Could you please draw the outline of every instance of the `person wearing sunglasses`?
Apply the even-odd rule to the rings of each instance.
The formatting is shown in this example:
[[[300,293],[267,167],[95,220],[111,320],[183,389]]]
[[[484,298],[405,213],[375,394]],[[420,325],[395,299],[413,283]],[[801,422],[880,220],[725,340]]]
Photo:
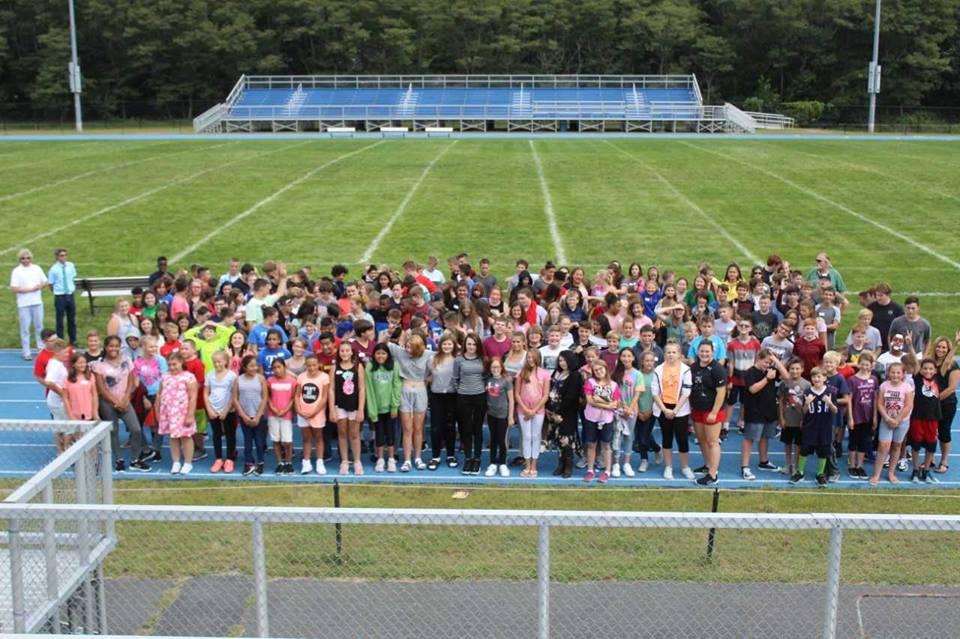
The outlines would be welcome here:
[[[18,252],[18,264],[11,273],[10,286],[11,291],[16,295],[21,344],[23,359],[27,361],[32,360],[30,345],[31,327],[34,333],[38,351],[44,347],[40,334],[43,327],[43,308],[42,291],[48,284],[48,280],[41,267],[34,264],[31,250],[23,249]]]

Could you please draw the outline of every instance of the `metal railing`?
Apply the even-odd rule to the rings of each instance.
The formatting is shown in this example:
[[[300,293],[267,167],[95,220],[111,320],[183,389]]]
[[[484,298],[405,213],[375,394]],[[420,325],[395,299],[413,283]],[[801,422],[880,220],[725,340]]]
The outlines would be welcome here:
[[[723,106],[725,116],[728,121],[748,133],[754,133],[756,128],[756,123],[752,117],[737,107],[729,103],[725,103]]]
[[[229,111],[227,104],[221,103],[214,106],[193,119],[193,128],[195,132],[202,132],[215,125],[219,125],[223,118]]]
[[[252,628],[229,628],[261,636],[315,636],[317,632],[363,636],[415,636],[426,622],[441,636],[451,623],[465,634],[563,636],[622,634],[645,635],[677,610],[660,610],[675,600],[684,601],[685,617],[665,620],[676,635],[755,636],[776,630],[786,636],[837,637],[841,597],[841,566],[845,533],[870,532],[852,541],[855,552],[870,538],[882,545],[900,533],[937,535],[915,541],[913,548],[939,547],[939,553],[951,553],[960,530],[960,515],[891,515],[714,513],[170,506],[2,503],[0,514],[15,531],[51,521],[59,525],[127,525],[137,521],[136,537],[121,536],[117,569],[141,578],[158,566],[137,560],[141,545],[168,554],[175,570],[162,565],[158,573],[176,576],[172,592],[177,596],[198,562],[178,563],[178,558],[196,557],[202,538],[230,539],[229,552],[219,543],[219,552],[234,559],[220,566],[233,581],[209,581],[213,575],[200,574],[198,587],[225,587],[238,600],[249,601]],[[122,587],[114,587],[110,626],[125,632],[153,630],[124,618],[143,594],[121,576]],[[717,538],[730,539],[730,545],[755,544],[756,550],[743,565],[728,567],[717,550]],[[798,553],[800,582],[780,585],[768,572]],[[202,619],[180,620],[182,631],[164,633],[191,635]],[[700,533],[708,533],[706,557],[699,550]],[[852,629],[852,610],[846,610],[843,628]],[[763,607],[743,595],[763,596]],[[801,610],[802,622],[783,612]],[[228,613],[222,623],[236,623],[236,615]],[[205,617],[222,614],[213,606]],[[195,539],[188,548],[181,546],[185,538]],[[787,533],[773,540],[764,535]]]
[[[781,114],[758,112],[744,112],[755,120],[757,128],[776,129],[793,128],[795,125],[795,119]]]
[[[494,74],[490,75],[245,75],[240,78],[246,89],[265,89],[294,88],[301,83],[306,88],[406,88],[411,85],[418,88],[435,87],[484,88],[508,87],[547,88],[579,87],[588,88],[628,88],[634,84],[642,88],[695,88],[699,92],[694,75],[534,75]]]

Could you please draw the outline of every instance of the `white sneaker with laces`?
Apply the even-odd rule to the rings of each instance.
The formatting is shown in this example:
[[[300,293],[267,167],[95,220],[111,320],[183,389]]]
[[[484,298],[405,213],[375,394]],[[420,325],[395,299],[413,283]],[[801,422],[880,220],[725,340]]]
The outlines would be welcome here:
[[[741,473],[742,479],[747,480],[755,480],[756,478],[749,467],[743,467]]]
[[[496,464],[490,464],[484,473],[486,477],[494,477],[497,472],[497,468],[498,468]]]
[[[185,475],[189,474],[192,471],[193,465],[192,463],[184,463],[180,471],[180,474]]]
[[[695,474],[689,467],[685,467],[681,469],[681,473],[683,477],[689,480],[695,480],[696,478]]]
[[[423,462],[421,458],[417,457],[414,461],[414,463],[416,470],[421,471],[426,470],[427,466],[425,462]]]
[[[382,457],[378,458],[375,464],[374,471],[378,473],[384,472],[385,468],[385,461]]]
[[[620,465],[619,463],[613,463],[612,465],[612,469],[611,476],[615,478],[619,478],[621,474],[621,470]]]
[[[412,468],[412,464],[408,461],[404,461],[400,468],[400,471],[406,473],[406,472],[410,472]]]
[[[392,457],[387,460],[387,472],[392,473],[397,472],[397,464],[395,459]]]
[[[307,474],[311,473],[313,469],[311,461],[308,459],[303,459],[301,467],[301,474]]]
[[[501,464],[499,467],[499,473],[501,477],[510,477],[510,471],[509,467],[505,464]]]
[[[180,474],[182,466],[180,462],[174,462],[171,467],[170,474],[173,475]]]
[[[660,466],[663,462],[663,454],[662,449],[655,453],[655,464]]]
[[[901,472],[906,472],[908,469],[908,463],[906,458],[900,460],[897,464],[897,470]]]
[[[638,472],[643,473],[647,472],[649,467],[649,463],[648,460],[644,459],[643,461],[642,459],[638,468]]]
[[[665,467],[665,468],[663,472],[663,478],[665,479],[670,480],[674,479],[672,467]]]
[[[627,477],[634,477],[635,473],[630,463],[623,463],[623,474]]]
[[[325,465],[322,459],[318,459],[317,461],[315,470],[318,475],[326,475],[327,471],[326,470]]]

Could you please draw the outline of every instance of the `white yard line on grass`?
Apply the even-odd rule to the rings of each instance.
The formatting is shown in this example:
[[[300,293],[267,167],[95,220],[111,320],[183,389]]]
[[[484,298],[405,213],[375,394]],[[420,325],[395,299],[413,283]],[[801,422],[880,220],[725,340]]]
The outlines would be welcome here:
[[[5,201],[51,188],[76,181],[87,177],[108,171],[116,170],[159,159],[169,157],[189,151],[191,149],[187,149],[166,154],[157,155],[133,161],[111,165],[45,184],[11,194],[0,196],[0,202]],[[207,147],[200,150],[209,150],[235,143],[236,142],[228,142],[223,144]]]
[[[454,140],[452,144],[445,146],[441,151],[424,169],[421,174],[387,222],[372,241],[358,261],[358,264],[369,262],[379,247],[382,241],[392,228],[396,222],[404,212],[406,208],[433,167],[448,150],[457,144],[458,140]]]
[[[68,156],[48,158],[14,165],[4,166],[0,166],[0,173],[45,164],[70,160],[90,158],[101,154],[100,150],[88,153],[77,153]],[[125,148],[117,149],[121,152],[124,152],[145,147],[152,145],[157,146],[170,144],[174,141],[165,141],[163,142],[148,142],[129,146]],[[104,142],[100,141],[96,141],[74,147],[70,150],[75,150],[83,146],[87,146],[96,145],[103,146]],[[32,142],[29,144],[36,144]]]
[[[829,205],[840,211],[869,224],[895,237],[908,243],[918,249],[960,271],[960,263],[944,255],[908,236],[886,225],[872,219],[811,189],[771,171],[742,160],[734,156],[711,149],[706,148],[681,140],[680,143],[705,153],[714,155],[752,169],[767,176],[777,180],[812,198]]]
[[[556,220],[556,217],[548,185],[546,181],[541,160],[532,139],[529,144],[534,160],[544,200],[544,211],[548,222],[548,226],[554,246],[557,261],[561,264],[566,264],[567,260],[562,241]]]
[[[380,145],[384,142],[381,140],[375,143],[337,157],[311,170],[290,182],[244,211],[236,215],[224,223],[218,228],[184,249],[169,259],[173,263],[177,263],[190,254],[234,225],[276,199],[284,193],[305,181],[322,170],[357,154]]]
[[[0,250],[0,255],[8,254],[24,246],[105,214],[109,212],[133,203],[175,186],[195,179],[205,174],[247,161],[282,151],[309,143],[309,140],[270,151],[253,155],[217,165],[183,177],[172,180],[152,189],[140,193],[115,204],[104,207],[88,214],[77,218],[68,223],[22,241],[12,246]]]
[[[644,161],[609,141],[605,140],[607,144],[640,165],[654,176],[673,193],[675,197],[684,203],[692,210],[697,213],[712,226],[754,264],[765,263],[758,256],[754,254],[741,242],[733,236],[719,223],[710,215],[688,197],[680,191],[665,177]]]

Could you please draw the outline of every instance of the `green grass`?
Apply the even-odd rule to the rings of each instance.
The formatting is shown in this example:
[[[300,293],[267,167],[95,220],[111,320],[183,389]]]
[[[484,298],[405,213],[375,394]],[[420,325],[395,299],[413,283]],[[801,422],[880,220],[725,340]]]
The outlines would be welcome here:
[[[955,143],[910,141],[667,140],[646,138],[634,140],[536,140],[568,263],[595,271],[612,258],[668,268],[689,276],[699,261],[707,260],[720,272],[728,261],[749,262],[745,252],[762,258],[774,251],[806,270],[819,250],[827,251],[853,291],[886,279],[900,298],[907,291],[951,294],[922,297],[922,313],[932,321],[935,333],[952,333],[960,323],[956,267],[931,254],[960,262],[960,237],[955,230],[960,215],[959,156]],[[147,274],[157,254],[176,255],[307,172],[346,153],[375,144],[370,140],[225,140],[211,136],[210,140],[0,143],[0,195],[1,257],[12,268],[17,247],[29,246],[45,268],[55,247],[68,246],[81,275]],[[220,272],[233,254],[257,264],[274,257],[322,271],[341,261],[360,271],[359,260],[432,160],[447,147],[376,251],[373,259],[396,266],[407,257],[446,256],[462,251],[491,258],[498,276],[510,275],[514,259],[524,255],[534,264],[557,257],[528,140],[389,140],[320,170],[181,258],[179,267],[198,261]],[[0,346],[16,346],[16,321],[6,321],[0,329]],[[106,326],[106,312],[91,321],[81,300],[81,329]],[[13,318],[15,301],[10,294],[0,297],[0,316]],[[47,299],[48,320],[52,325],[53,303]],[[848,313],[841,331],[845,333],[854,313]],[[115,206],[156,188],[156,193]],[[734,241],[717,233],[718,224]]]

